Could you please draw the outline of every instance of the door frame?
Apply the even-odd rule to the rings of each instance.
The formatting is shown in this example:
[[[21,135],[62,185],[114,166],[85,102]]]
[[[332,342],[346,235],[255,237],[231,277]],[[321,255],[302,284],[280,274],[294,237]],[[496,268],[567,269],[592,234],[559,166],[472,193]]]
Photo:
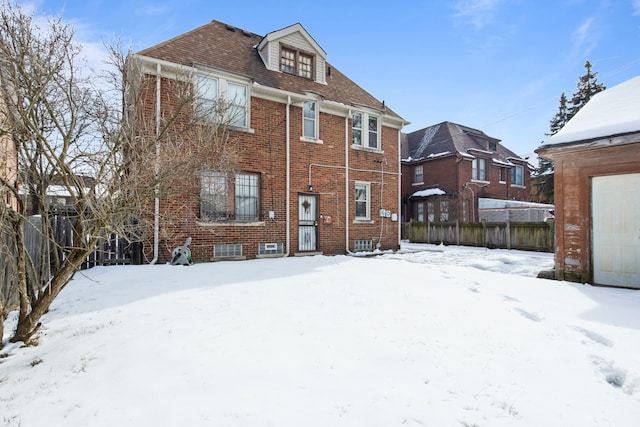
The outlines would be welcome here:
[[[317,252],[319,249],[319,229],[318,225],[319,207],[319,195],[314,193],[298,193],[298,252]],[[313,200],[309,209],[304,209],[308,211],[307,215],[303,217],[302,203],[306,200],[308,201],[309,199]],[[312,240],[305,244],[302,240],[304,235],[305,238],[310,237]]]

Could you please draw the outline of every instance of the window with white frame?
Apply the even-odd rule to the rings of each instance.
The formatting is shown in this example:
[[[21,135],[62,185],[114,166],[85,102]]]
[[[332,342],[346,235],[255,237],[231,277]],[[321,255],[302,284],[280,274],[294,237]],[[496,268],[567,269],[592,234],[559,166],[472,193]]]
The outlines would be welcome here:
[[[247,86],[234,83],[228,82],[227,86],[228,118],[229,123],[233,126],[243,127],[247,127]]]
[[[487,180],[486,169],[486,159],[481,158],[477,158],[472,160],[472,180],[478,180],[485,181]]]
[[[214,117],[216,110],[218,98],[218,80],[214,78],[198,75],[196,79],[196,108],[199,114],[209,117]]]
[[[355,182],[355,220],[368,220],[370,217],[370,183],[364,182]]]
[[[352,144],[354,145],[366,147],[374,149],[381,149],[380,136],[380,121],[377,116],[368,114],[369,113],[354,112],[352,115]]]
[[[369,148],[373,148],[378,149],[379,147],[379,140],[378,136],[379,130],[378,117],[374,116],[368,116],[368,144]]]
[[[414,168],[414,183],[422,183],[423,181],[423,165],[416,165]]]
[[[303,136],[308,138],[317,139],[318,137],[317,103],[314,101],[305,101],[303,104]]]
[[[249,173],[240,173],[230,176],[224,173],[210,171],[202,173],[200,195],[200,203],[201,219],[207,221],[225,220],[252,221],[259,220],[259,174]]]
[[[520,186],[524,186],[524,167],[521,165],[515,165],[511,170],[511,184],[514,185]]]
[[[416,216],[416,220],[419,222],[424,222],[424,203],[420,202],[419,202],[416,207],[417,209]]]
[[[247,85],[209,76],[198,75],[196,79],[196,108],[199,114],[213,121],[225,120],[230,126],[244,127],[248,127],[248,106],[249,102],[248,89]],[[220,101],[224,101],[223,105],[219,105]]]
[[[290,74],[292,74],[309,79],[313,79],[313,71],[314,55],[300,51],[291,47],[285,46],[281,46],[280,65],[280,71]]]

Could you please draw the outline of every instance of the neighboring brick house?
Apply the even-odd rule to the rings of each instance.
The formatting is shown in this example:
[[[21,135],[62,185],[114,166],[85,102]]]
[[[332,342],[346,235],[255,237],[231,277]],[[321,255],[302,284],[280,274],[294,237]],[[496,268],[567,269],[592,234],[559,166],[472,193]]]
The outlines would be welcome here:
[[[555,279],[600,285],[640,289],[640,75],[594,95],[566,125],[535,151],[554,163],[555,218],[556,243],[555,262]]]
[[[478,221],[478,198],[525,201],[529,201],[530,169],[527,161],[500,144],[500,140],[493,138],[478,130],[450,122],[443,122],[402,136],[402,221],[451,221],[474,222]]]
[[[242,149],[234,177],[221,177],[213,170],[203,170],[198,188],[185,186],[185,193],[194,196],[188,202],[159,199],[159,209],[166,218],[175,203],[187,203],[191,213],[170,225],[160,223],[159,227],[172,227],[173,241],[163,243],[162,247],[176,247],[190,236],[193,261],[201,261],[312,254],[342,254],[352,251],[399,248],[400,137],[405,121],[327,62],[326,53],[299,23],[270,33],[263,37],[218,21],[212,22],[162,43],[138,52],[135,56],[147,65],[147,72],[151,78],[166,79],[168,74],[163,71],[176,67],[189,67],[208,90],[219,93],[198,93],[200,99],[233,92],[241,115],[234,118],[232,130]],[[145,256],[163,262],[171,255],[167,250],[150,252],[159,239],[146,229]],[[221,213],[210,202],[216,198],[229,200]],[[169,99],[166,88],[163,84],[160,99]],[[162,109],[155,98],[148,107]]]

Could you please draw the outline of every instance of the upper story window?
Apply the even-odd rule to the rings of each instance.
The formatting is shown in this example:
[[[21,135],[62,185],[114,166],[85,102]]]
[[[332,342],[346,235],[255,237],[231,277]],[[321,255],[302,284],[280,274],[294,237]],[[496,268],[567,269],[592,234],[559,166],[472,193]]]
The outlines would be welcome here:
[[[303,104],[303,136],[308,138],[317,139],[318,137],[318,128],[317,124],[318,122],[317,103],[314,101],[305,101]]]
[[[370,217],[370,183],[362,182],[355,182],[355,220],[368,220]]]
[[[196,79],[196,108],[199,114],[214,121],[223,121],[232,126],[243,127],[248,127],[248,109],[249,98],[247,85],[229,81],[225,79],[206,76],[198,75]]]
[[[488,141],[488,149],[491,151],[497,151],[497,143],[495,142],[490,141],[489,143]]]
[[[486,166],[486,159],[481,158],[477,158],[472,160],[472,179],[474,180],[487,181]]]
[[[201,219],[208,221],[225,220],[252,221],[259,220],[259,174],[249,173],[237,173],[232,176],[218,172],[209,171],[202,174],[200,194],[200,203]]]
[[[416,165],[414,168],[414,183],[422,183],[423,181],[423,165]]]
[[[379,135],[380,133],[380,122],[378,117],[367,113],[354,112],[356,113],[352,113],[352,144],[379,150],[381,146]]]
[[[521,165],[515,165],[511,170],[511,184],[514,185],[520,186],[524,186],[524,167]]]
[[[227,86],[228,115],[229,123],[234,126],[245,127],[247,126],[247,86],[229,82]]]
[[[314,59],[313,55],[295,49],[290,47],[281,46],[280,63],[280,71],[291,74],[297,75],[309,79],[313,79],[313,67]]]
[[[200,114],[212,115],[215,113],[218,97],[218,79],[198,75],[196,81],[196,108]]]

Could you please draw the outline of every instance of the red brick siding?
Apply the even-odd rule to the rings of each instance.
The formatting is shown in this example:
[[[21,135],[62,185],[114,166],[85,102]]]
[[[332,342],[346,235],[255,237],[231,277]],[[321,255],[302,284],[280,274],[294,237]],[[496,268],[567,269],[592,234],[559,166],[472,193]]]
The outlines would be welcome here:
[[[298,252],[298,194],[307,192],[310,167],[313,192],[319,196],[319,250],[326,254],[344,254],[347,216],[349,220],[351,247],[354,239],[375,239],[374,244],[382,233],[382,249],[398,249],[398,223],[378,216],[380,205],[380,183],[385,182],[382,206],[398,214],[398,130],[384,127],[382,131],[383,154],[356,150],[349,147],[349,166],[354,169],[371,170],[376,172],[349,171],[349,210],[345,213],[345,118],[324,113],[320,114],[320,132],[321,144],[301,140],[302,130],[302,112],[300,107],[290,106],[290,121],[291,190],[290,194],[291,222],[291,254]],[[159,262],[165,262],[170,258],[171,249],[183,243],[187,237],[192,237],[191,249],[193,261],[210,261],[214,244],[243,244],[243,254],[248,258],[256,257],[259,243],[282,243],[286,246],[286,104],[253,97],[251,101],[251,126],[255,133],[237,132],[241,154],[238,170],[260,173],[260,213],[263,224],[250,226],[215,224],[204,224],[198,221],[200,180],[194,179],[172,183],[185,195],[161,200],[161,234]],[[372,181],[372,224],[362,225],[352,224],[355,208],[353,197],[354,180]],[[152,259],[153,231],[149,225],[145,231],[145,257]],[[380,169],[397,175],[385,175],[382,181]],[[268,218],[268,211],[274,211],[274,220]],[[154,105],[152,93],[147,106]],[[163,94],[163,102],[169,102],[169,97]],[[153,114],[153,107],[148,107],[149,113]]]
[[[599,147],[574,151],[570,148],[554,152],[542,154],[554,162],[555,216],[556,243],[555,262],[556,279],[580,282],[593,282],[591,230],[592,226],[591,203],[591,178],[595,176],[640,173],[640,140],[638,143],[605,147]]]
[[[530,173],[527,167],[523,162],[524,172],[524,187],[510,185],[510,168],[506,169],[505,175],[506,183],[500,183],[500,167],[494,163],[490,158],[486,158],[487,176],[488,185],[484,182],[472,181],[472,159],[461,158],[453,155],[429,160],[423,162],[423,185],[413,185],[415,163],[409,164],[403,164],[402,195],[405,199],[420,189],[438,186],[452,194],[455,198],[450,198],[450,220],[463,219],[462,202],[456,203],[454,199],[459,196],[469,200],[474,197],[475,201],[469,204],[469,210],[473,206],[476,212],[475,216],[469,215],[470,219],[477,216],[477,201],[479,197],[485,198],[506,199],[525,201],[529,200]],[[416,209],[409,199],[407,220],[415,217]],[[468,183],[469,190],[465,190],[465,183]]]

